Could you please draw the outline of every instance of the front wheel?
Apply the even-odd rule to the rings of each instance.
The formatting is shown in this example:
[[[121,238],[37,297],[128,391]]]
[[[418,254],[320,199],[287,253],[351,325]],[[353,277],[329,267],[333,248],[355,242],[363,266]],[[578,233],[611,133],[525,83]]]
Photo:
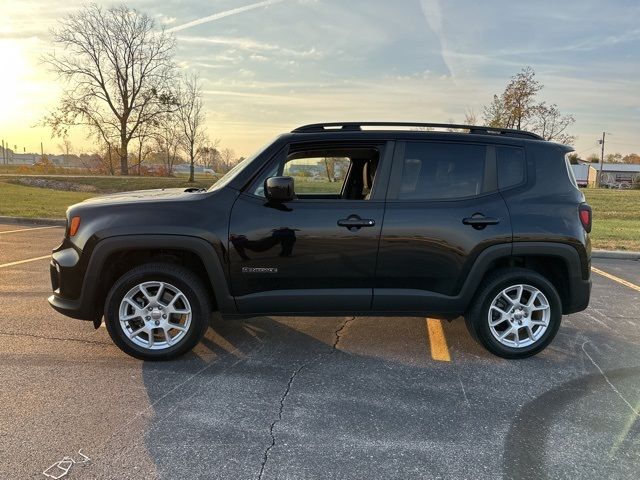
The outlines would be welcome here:
[[[210,302],[201,281],[194,273],[183,267],[177,265],[161,263],[141,265],[129,271],[116,281],[107,296],[105,304],[105,323],[109,334],[116,345],[127,354],[145,360],[164,360],[174,358],[192,349],[200,340],[208,327],[211,311]]]
[[[555,287],[546,278],[534,271],[518,268],[497,271],[486,279],[486,283],[477,294],[469,311],[465,317],[469,332],[486,348],[494,354],[504,358],[514,359],[528,357],[539,353],[553,340],[560,326],[562,315],[561,300]]]

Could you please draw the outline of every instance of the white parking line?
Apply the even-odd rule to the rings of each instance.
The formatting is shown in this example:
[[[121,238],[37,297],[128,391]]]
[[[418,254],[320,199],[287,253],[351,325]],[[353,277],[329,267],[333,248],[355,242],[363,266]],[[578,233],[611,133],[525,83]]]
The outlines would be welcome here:
[[[59,225],[55,225],[53,226],[33,227],[4,231],[0,231],[0,234],[16,233],[28,231],[47,229],[58,228],[63,228],[63,227]]]
[[[51,255],[49,253],[49,255],[38,257],[31,258],[29,259],[12,262],[3,264],[0,264],[0,268],[4,268],[35,261],[46,259],[50,259]]]

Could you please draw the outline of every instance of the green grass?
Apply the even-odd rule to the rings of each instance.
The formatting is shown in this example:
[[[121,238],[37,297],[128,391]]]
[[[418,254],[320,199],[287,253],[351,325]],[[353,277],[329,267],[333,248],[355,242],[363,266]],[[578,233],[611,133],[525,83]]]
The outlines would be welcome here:
[[[585,189],[584,191],[587,201],[593,209],[593,228],[591,233],[592,247],[600,249],[631,250],[640,251],[640,190]]]
[[[63,218],[66,210],[69,205],[79,202],[95,195],[96,194],[81,192],[69,192],[17,185],[2,181],[0,181],[0,215],[35,218]]]
[[[295,183],[295,189],[296,193],[305,194],[340,194],[343,184],[341,181],[335,182],[330,182],[327,180],[320,181],[302,177],[295,177],[294,181]]]
[[[215,178],[208,177],[196,178],[196,182],[190,183],[183,177],[173,178],[151,177],[101,177],[87,178],[73,177],[55,178],[58,180],[96,186],[98,192],[70,192],[18,185],[16,177],[3,177],[0,173],[0,215],[51,218],[62,218],[68,206],[94,196],[115,192],[159,188],[175,188],[188,187],[207,188],[215,182]],[[640,190],[584,189],[588,203],[593,207],[594,221],[591,236],[593,248],[602,249],[640,250]],[[297,184],[306,193],[328,193],[340,186],[340,182],[332,183],[298,179]]]
[[[63,176],[44,176],[26,176],[23,178],[46,178],[54,180],[86,185],[91,185],[97,188],[99,193],[110,193],[126,191],[160,188],[180,188],[185,187],[208,188],[216,182],[216,177],[204,177],[200,178],[196,176],[195,182],[189,183],[186,177],[139,177],[135,176],[127,177],[114,176],[110,177],[85,177]],[[19,177],[3,177],[0,173],[0,182],[4,182],[17,183]]]
[[[4,177],[0,174],[0,215],[7,216],[16,216],[34,218],[63,218],[68,206],[94,196],[117,192],[161,188],[184,188],[189,187],[208,188],[215,182],[215,178],[209,177],[201,179],[197,177],[195,182],[189,183],[186,178],[144,177],[74,177],[70,176],[62,177],[45,177],[61,181],[94,186],[99,190],[95,192],[73,192],[26,186],[17,183],[17,177]]]

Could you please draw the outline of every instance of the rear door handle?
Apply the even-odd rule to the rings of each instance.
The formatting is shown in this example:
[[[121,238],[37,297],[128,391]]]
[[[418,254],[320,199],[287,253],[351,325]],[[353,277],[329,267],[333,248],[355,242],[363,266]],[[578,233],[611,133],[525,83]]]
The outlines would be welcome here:
[[[482,229],[489,225],[495,225],[500,223],[500,220],[498,218],[490,217],[486,217],[480,214],[475,214],[471,217],[463,218],[462,223],[466,225],[469,225],[476,229]]]
[[[375,220],[371,219],[363,219],[356,215],[351,215],[345,219],[341,219],[337,221],[337,225],[339,226],[348,228],[350,230],[355,230],[364,227],[370,227],[375,226]]]

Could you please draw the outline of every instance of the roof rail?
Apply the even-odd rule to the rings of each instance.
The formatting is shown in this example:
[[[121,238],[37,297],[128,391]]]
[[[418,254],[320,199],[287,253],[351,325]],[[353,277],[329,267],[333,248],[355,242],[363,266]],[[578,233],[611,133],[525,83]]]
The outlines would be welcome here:
[[[363,127],[402,127],[425,128],[446,128],[460,130],[466,130],[472,134],[489,134],[531,138],[533,139],[544,140],[544,138],[534,133],[522,130],[472,125],[467,125],[440,123],[402,122],[332,122],[328,123],[320,123],[304,125],[292,130],[292,133],[313,133],[343,131],[361,131]]]

